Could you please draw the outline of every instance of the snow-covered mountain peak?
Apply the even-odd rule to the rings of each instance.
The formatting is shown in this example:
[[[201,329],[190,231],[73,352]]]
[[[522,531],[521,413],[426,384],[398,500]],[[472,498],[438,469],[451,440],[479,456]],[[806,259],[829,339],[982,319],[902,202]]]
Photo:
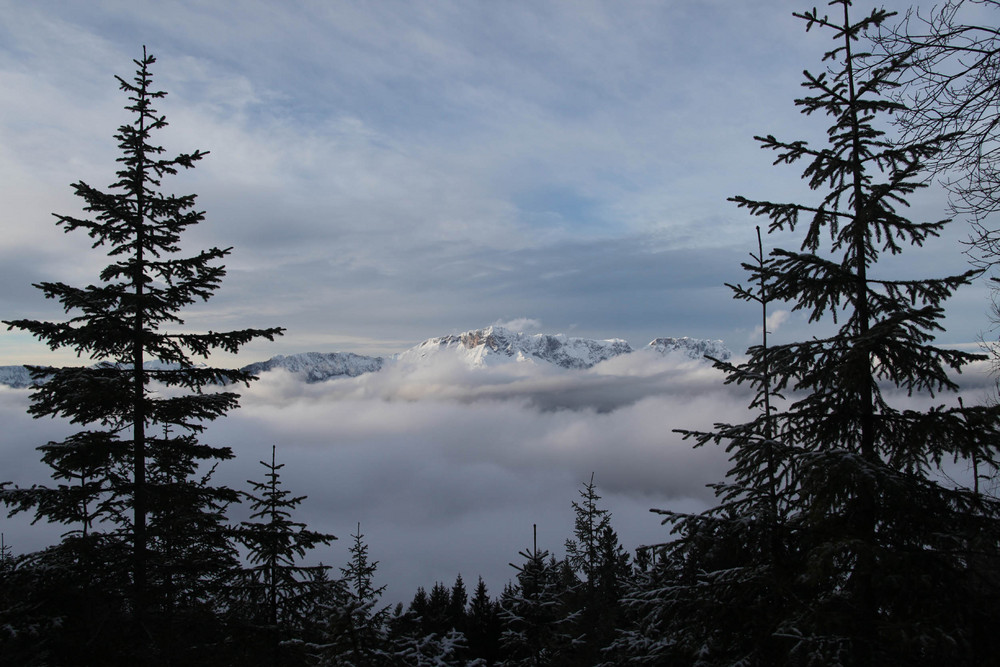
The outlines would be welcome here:
[[[300,376],[308,383],[315,383],[338,377],[353,377],[380,370],[383,365],[383,358],[360,355],[352,353],[328,353],[309,352],[291,355],[278,355],[266,361],[254,363],[240,369],[258,375],[268,371],[281,369]]]
[[[566,368],[585,369],[609,358],[631,352],[631,346],[622,339],[599,340],[571,337],[561,334],[528,334],[513,331],[502,326],[494,325],[485,328],[467,331],[461,334],[432,338],[398,355],[396,360],[406,363],[418,363],[443,354],[458,358],[474,368],[516,361],[535,363],[545,362]]]
[[[678,338],[665,337],[655,339],[649,343],[649,348],[663,355],[669,355],[680,354],[692,359],[701,360],[707,355],[722,361],[728,361],[733,355],[721,340],[698,339],[685,337]]]
[[[19,389],[31,387],[32,381],[29,371],[23,366],[0,366],[0,384]]]
[[[557,334],[528,334],[496,325],[455,334],[431,338],[403,352],[388,358],[366,356],[349,353],[323,353],[313,352],[278,356],[246,366],[240,369],[257,375],[280,369],[297,376],[309,384],[333,379],[354,377],[379,371],[389,364],[400,364],[413,367],[425,367],[440,363],[459,363],[471,368],[493,367],[516,362],[528,364],[549,364],[566,369],[588,370],[598,363],[633,353],[633,348],[623,339],[596,340]],[[720,340],[664,337],[655,339],[645,348],[666,357],[700,360],[706,355],[726,361],[733,355]],[[0,384],[18,388],[28,387],[31,383],[27,370],[20,366],[0,366]],[[150,362],[149,367],[155,369],[157,362]]]

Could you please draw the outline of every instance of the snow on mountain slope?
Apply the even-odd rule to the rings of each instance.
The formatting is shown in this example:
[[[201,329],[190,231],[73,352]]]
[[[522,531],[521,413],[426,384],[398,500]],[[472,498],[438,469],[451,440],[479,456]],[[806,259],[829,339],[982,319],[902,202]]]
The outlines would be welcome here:
[[[453,335],[431,338],[405,351],[388,358],[366,356],[349,353],[324,353],[314,352],[277,356],[265,361],[250,364],[240,369],[258,375],[274,370],[282,369],[300,377],[307,383],[316,383],[336,378],[357,376],[378,371],[390,364],[413,367],[427,366],[447,361],[458,362],[471,368],[494,367],[510,363],[551,364],[560,368],[581,370],[591,368],[599,363],[633,353],[633,348],[623,339],[596,340],[556,334],[526,334],[497,325]],[[729,360],[733,354],[718,340],[664,337],[653,341],[644,349],[667,357],[700,360],[707,354],[722,360]],[[27,388],[31,381],[28,372],[23,366],[1,366],[0,383],[15,388]],[[160,362],[152,361],[145,365],[151,368],[161,368]]]
[[[0,384],[15,388],[27,388],[31,386],[32,382],[29,370],[24,366],[0,366]],[[157,360],[152,360],[144,363],[143,367],[149,370],[165,370],[177,368],[179,366],[174,363],[167,363]],[[127,368],[131,365],[123,365],[122,368]]]
[[[324,353],[311,352],[292,355],[279,355],[266,361],[254,363],[240,369],[257,375],[271,370],[282,369],[302,376],[307,383],[322,382],[329,379],[343,376],[352,377],[380,370],[383,365],[383,358],[359,355],[351,353]]]
[[[483,329],[473,330],[461,334],[432,338],[396,356],[397,363],[418,364],[431,362],[441,355],[448,355],[460,359],[472,367],[493,366],[513,361],[537,363],[545,362],[569,369],[585,369],[607,359],[633,351],[627,341],[621,339],[597,340],[545,334],[525,334],[497,326],[491,326]]]
[[[0,384],[19,389],[29,387],[32,381],[28,370],[23,366],[0,366]]]
[[[707,355],[722,361],[727,361],[732,357],[732,353],[721,340],[694,339],[686,337],[678,338],[667,337],[654,339],[648,347],[664,355],[681,354],[689,358],[701,360]]]

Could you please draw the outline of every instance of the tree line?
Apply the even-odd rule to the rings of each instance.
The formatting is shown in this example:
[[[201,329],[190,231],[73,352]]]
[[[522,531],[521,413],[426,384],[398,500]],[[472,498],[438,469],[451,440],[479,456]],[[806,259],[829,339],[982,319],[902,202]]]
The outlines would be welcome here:
[[[18,557],[0,544],[0,661],[8,664],[525,665],[978,665],[995,663],[1000,649],[994,626],[1000,615],[1000,500],[980,488],[979,480],[996,474],[1000,408],[996,401],[972,406],[945,397],[959,390],[954,375],[984,356],[937,346],[946,299],[997,263],[991,227],[1000,48],[997,29],[960,23],[962,2],[949,2],[927,18],[914,13],[892,26],[893,14],[879,9],[853,19],[851,0],[832,0],[828,10],[796,13],[807,29],[833,38],[820,72],[805,71],[800,110],[830,122],[822,144],[765,134],[756,138],[778,166],[800,164],[814,199],[798,203],[734,196],[735,205],[762,219],[769,238],[792,240],[765,253],[761,232],[733,296],[758,308],[765,333],[740,364],[714,360],[729,382],[753,388],[748,421],[682,433],[697,446],[725,446],[732,462],[726,479],[714,485],[716,504],[694,515],[658,509],[671,535],[630,555],[620,546],[592,477],[573,504],[576,520],[562,559],[535,544],[520,553],[511,583],[494,599],[480,579],[470,599],[463,580],[418,590],[409,606],[386,607],[360,526],[351,538],[348,562],[338,570],[301,564],[307,552],[334,539],[294,520],[302,497],[284,489],[275,452],[245,493],[217,485],[212,474],[234,451],[199,442],[205,424],[238,405],[231,387],[255,379],[247,373],[198,365],[215,350],[235,352],[250,340],[281,336],[280,327],[197,334],[183,330],[182,308],[212,296],[224,277],[225,248],[183,256],[179,236],[204,218],[193,197],[163,194],[160,181],[204,158],[202,150],[167,159],[151,135],[167,123],[152,105],[166,94],[152,87],[153,57],[144,52],[133,79],[118,78],[133,119],[115,134],[121,152],[117,180],[106,190],[74,183],[89,218],[56,215],[65,231],[84,231],[111,259],[96,283],[82,288],[47,282],[35,286],[65,308],[64,321],[11,320],[5,324],[100,363],[93,367],[33,368],[31,415],[62,417],[83,430],[39,448],[53,484],[1,488],[7,509],[66,527],[59,544]],[[956,276],[888,278],[878,262],[936,238],[951,220],[913,221],[904,215],[908,198],[938,173],[953,190],[953,214],[972,213],[978,265]],[[768,308],[778,302],[821,325],[809,340],[772,344],[767,335]],[[240,500],[250,503],[251,517],[233,526],[226,510]],[[942,471],[949,463],[969,466],[969,483],[953,482]],[[899,397],[931,396],[938,404],[918,411]]]

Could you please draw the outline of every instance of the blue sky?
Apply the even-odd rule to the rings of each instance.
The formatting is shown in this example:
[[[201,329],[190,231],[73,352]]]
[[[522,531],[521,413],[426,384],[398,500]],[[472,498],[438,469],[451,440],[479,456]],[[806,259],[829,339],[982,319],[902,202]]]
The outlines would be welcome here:
[[[816,140],[825,129],[821,119],[806,119],[792,106],[804,67],[816,69],[828,38],[807,35],[788,2],[383,2],[0,2],[5,19],[0,29],[0,197],[0,264],[5,287],[0,299],[3,317],[58,318],[58,307],[29,287],[36,280],[91,281],[103,259],[81,236],[64,236],[49,214],[80,212],[69,183],[110,184],[116,155],[112,133],[126,117],[113,74],[130,76],[143,44],[156,56],[155,81],[170,94],[159,106],[172,125],[157,138],[169,151],[211,150],[198,168],[164,183],[171,193],[197,193],[208,220],[188,236],[189,247],[235,246],[219,296],[187,314],[191,329],[285,325],[289,332],[279,343],[253,346],[243,360],[308,350],[392,353],[427,338],[515,318],[536,319],[544,332],[627,339],[637,346],[664,335],[722,338],[738,351],[750,343],[756,314],[731,301],[723,283],[741,280],[740,263],[754,244],[754,220],[725,200],[736,193],[775,200],[803,195],[797,167],[772,168],[751,137],[763,133]],[[980,287],[954,301],[946,343],[972,342],[985,327],[986,292]],[[964,270],[958,242],[967,232],[957,223],[949,239],[912,258],[918,267]],[[56,358],[21,335],[6,333],[0,337],[0,364]],[[944,196],[937,190],[920,196],[914,214],[943,217]],[[808,335],[794,316],[785,325],[789,335]],[[794,238],[768,238],[767,245],[795,246]]]

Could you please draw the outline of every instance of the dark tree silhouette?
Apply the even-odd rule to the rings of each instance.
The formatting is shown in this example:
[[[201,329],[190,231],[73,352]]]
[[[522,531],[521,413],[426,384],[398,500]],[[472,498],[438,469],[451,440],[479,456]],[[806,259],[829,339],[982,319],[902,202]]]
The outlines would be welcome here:
[[[392,654],[389,648],[388,632],[389,608],[380,604],[385,587],[375,585],[375,575],[379,562],[369,559],[368,546],[358,524],[349,549],[350,557],[347,564],[340,568],[341,575],[342,593],[335,602],[323,609],[323,627],[320,640],[313,648],[320,666],[369,666],[389,664]]]
[[[955,213],[968,218],[972,227],[968,255],[975,265],[993,270],[990,318],[994,326],[1000,324],[1000,281],[995,270],[1000,263],[1000,231],[995,216],[1000,210],[1000,39],[1000,0],[947,0],[924,13],[911,8],[896,25],[885,25],[873,35],[874,51],[870,67],[885,67],[887,63],[902,62],[904,67],[891,67],[897,87],[892,96],[907,106],[894,120],[906,140],[925,139],[947,133],[949,139],[941,145],[942,150],[927,161],[951,195],[950,202]],[[1000,374],[1000,349],[994,344],[984,346],[991,356],[995,374]]]
[[[636,599],[644,604],[639,631],[627,641],[634,661],[670,656],[682,664],[980,664],[994,660],[997,648],[989,619],[997,612],[995,576],[1000,535],[1000,505],[972,489],[944,482],[942,464],[996,456],[997,409],[944,404],[922,411],[911,408],[910,396],[932,397],[959,389],[952,375],[978,356],[933,345],[944,312],[941,304],[956,290],[974,279],[976,271],[942,278],[891,279],[879,276],[877,260],[933,239],[948,221],[912,222],[898,212],[910,194],[927,184],[921,161],[937,154],[947,136],[892,144],[881,129],[884,115],[903,111],[901,104],[883,96],[901,62],[863,72],[857,45],[862,35],[882,24],[890,15],[877,9],[858,21],[850,20],[850,0],[833,0],[834,19],[813,10],[796,15],[811,29],[831,33],[835,45],[825,56],[831,71],[805,74],[807,94],[796,102],[803,112],[831,119],[826,146],[759,136],[762,147],[777,152],[776,165],[806,160],[803,177],[818,195],[814,203],[779,203],[736,197],[732,201],[769,221],[769,233],[798,233],[800,251],[777,249],[747,268],[758,291],[737,290],[737,296],[786,302],[834,332],[805,341],[753,347],[746,367],[730,369],[732,381],[750,381],[771,406],[747,427],[718,426],[715,433],[695,435],[701,442],[729,440],[734,463],[734,485],[717,487],[724,504],[697,518],[674,518],[682,539],[664,550],[658,573]],[[764,636],[746,642],[744,629]]]
[[[952,201],[957,213],[968,215],[981,224],[988,215],[1000,211],[1000,145],[996,142],[1000,128],[1000,30],[997,26],[1000,9],[999,0],[947,0],[922,13],[919,9],[910,9],[897,24],[884,23],[871,35],[875,46],[869,67],[888,69],[898,88],[890,92],[895,99],[907,106],[895,118],[905,141],[920,141],[948,135],[939,152],[926,160],[927,166],[939,173],[954,197]],[[996,251],[997,231],[991,227],[980,227],[981,231],[991,231],[983,240],[992,257],[1000,259]],[[978,17],[974,14],[976,7],[983,8]]]
[[[280,472],[284,465],[276,463],[276,447],[272,446],[271,462],[259,461],[266,471],[264,481],[247,480],[253,489],[246,495],[251,504],[250,520],[241,523],[237,538],[246,548],[250,566],[239,589],[244,594],[240,606],[253,624],[266,629],[270,639],[269,648],[276,663],[281,642],[300,637],[310,612],[314,611],[317,599],[322,598],[329,586],[327,579],[320,574],[331,568],[321,565],[302,565],[301,560],[318,545],[329,545],[335,536],[309,530],[305,524],[293,520],[292,513],[306,497],[293,495],[281,485]]]
[[[200,333],[185,332],[179,311],[193,303],[211,298],[226,273],[220,262],[232,249],[213,248],[186,257],[179,246],[182,233],[205,218],[195,207],[195,196],[164,194],[160,181],[194,165],[207,154],[200,151],[163,159],[164,149],[152,143],[152,134],[168,124],[152,105],[167,94],[154,89],[150,69],[156,59],[144,51],[132,81],[117,77],[133,121],[118,128],[116,138],[121,153],[116,180],[104,191],[80,181],[72,186],[92,218],[55,215],[65,232],[84,231],[94,248],[103,248],[111,260],[95,283],[79,288],[55,281],[35,285],[46,297],[59,301],[68,317],[59,321],[11,320],[7,327],[29,332],[52,348],[68,348],[97,365],[55,368],[33,367],[32,416],[63,417],[85,429],[65,439],[40,448],[58,486],[5,490],[3,500],[15,511],[33,510],[37,519],[72,526],[61,547],[78,551],[68,560],[87,565],[79,574],[120,566],[119,546],[127,546],[130,578],[129,609],[135,622],[133,636],[141,652],[160,626],[151,617],[172,608],[172,602],[163,598],[166,573],[153,571],[165,562],[157,552],[164,544],[168,516],[183,505],[190,530],[200,530],[199,521],[238,499],[236,492],[195,477],[200,466],[232,457],[230,448],[201,444],[196,438],[208,421],[218,418],[237,405],[238,394],[217,387],[255,379],[248,373],[197,365],[215,350],[233,352],[257,337],[272,339],[283,331],[279,328]],[[220,546],[212,558],[225,560],[227,547]]]
[[[590,479],[579,492],[580,500],[571,502],[574,512],[574,538],[566,541],[566,565],[575,575],[567,595],[567,614],[571,617],[564,622],[568,633],[573,636],[572,649],[573,659],[580,664],[596,664],[599,660],[600,652],[613,638],[618,618],[620,595],[630,576],[629,556],[620,545],[611,524],[611,512],[599,506],[600,497],[592,474]]]
[[[523,550],[519,554],[523,559],[522,564],[511,564],[517,571],[517,583],[507,587],[501,596],[499,615],[504,628],[501,637],[502,665],[510,667],[552,665],[562,664],[572,640],[568,633],[567,622],[574,620],[567,614],[565,595],[567,591],[564,566],[545,550],[539,550],[536,537],[530,550]]]

